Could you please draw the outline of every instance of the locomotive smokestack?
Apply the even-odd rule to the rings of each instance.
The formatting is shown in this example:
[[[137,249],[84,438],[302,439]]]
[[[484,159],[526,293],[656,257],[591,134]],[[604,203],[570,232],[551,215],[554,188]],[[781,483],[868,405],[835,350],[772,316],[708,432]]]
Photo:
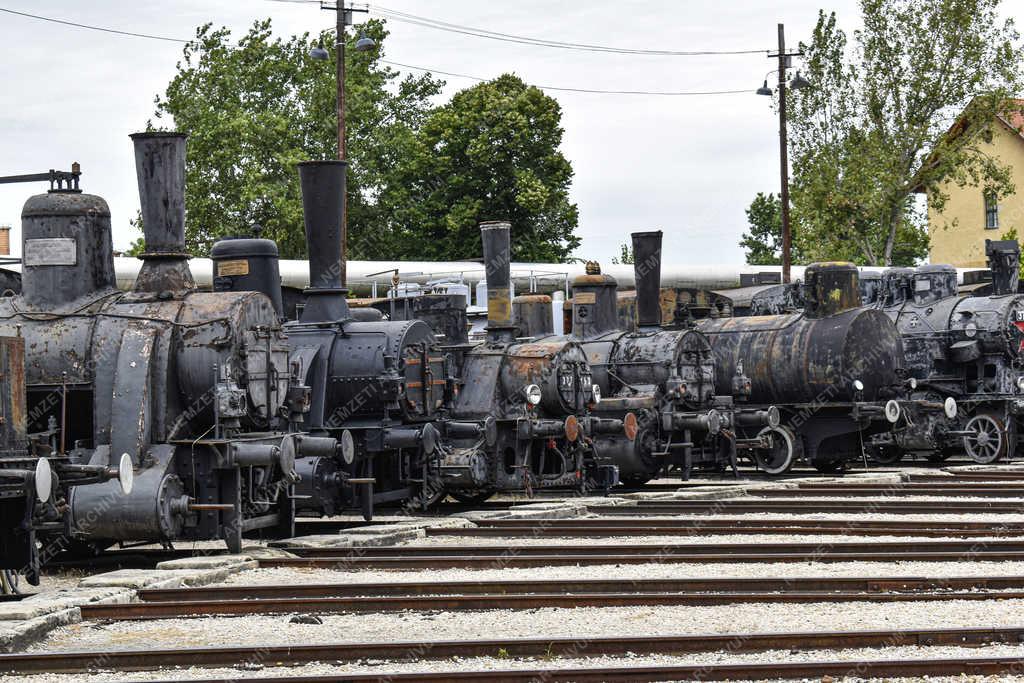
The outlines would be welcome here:
[[[988,265],[992,272],[993,281],[992,294],[996,295],[1017,294],[1019,282],[1020,254],[1019,243],[1015,240],[1003,240],[999,241],[987,240],[985,246]]]
[[[195,285],[187,260],[191,256],[186,252],[184,226],[185,146],[186,134],[174,132],[146,132],[131,135],[134,147],[145,243],[145,250],[140,257],[144,262],[135,284],[135,291],[156,293],[194,289]]]
[[[636,294],[637,323],[640,328],[661,326],[660,288],[661,270],[662,233],[658,231],[632,233],[633,252]]]
[[[303,204],[304,222],[309,260],[309,288],[304,291],[307,299],[301,318],[303,322],[331,321],[350,317],[346,297],[347,290],[343,288],[341,280],[341,264],[346,255],[341,253],[341,227],[344,214],[347,162],[333,160],[303,162],[298,164]]]
[[[511,275],[510,270],[511,247],[510,242],[510,223],[499,221],[481,223],[480,227],[487,288],[487,301],[488,313],[487,336],[490,341],[509,341],[515,337],[512,315],[512,300],[510,288]]]

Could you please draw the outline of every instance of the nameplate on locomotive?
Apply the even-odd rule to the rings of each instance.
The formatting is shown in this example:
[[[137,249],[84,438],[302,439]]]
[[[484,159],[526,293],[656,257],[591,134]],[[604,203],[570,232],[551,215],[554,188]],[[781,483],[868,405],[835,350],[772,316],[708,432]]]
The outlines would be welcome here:
[[[241,276],[249,274],[249,262],[244,258],[239,260],[220,261],[217,265],[217,277],[232,276]]]
[[[581,292],[573,296],[573,303],[578,304],[596,304],[596,293],[592,292]]]
[[[77,264],[77,246],[75,238],[39,238],[25,240],[23,259],[24,266],[73,266]]]

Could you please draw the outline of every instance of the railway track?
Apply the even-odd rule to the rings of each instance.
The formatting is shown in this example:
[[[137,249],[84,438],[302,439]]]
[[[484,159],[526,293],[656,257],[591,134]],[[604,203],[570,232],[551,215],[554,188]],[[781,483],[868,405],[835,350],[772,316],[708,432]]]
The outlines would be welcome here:
[[[802,485],[798,488],[782,489],[748,489],[747,495],[766,498],[815,497],[856,497],[900,498],[914,496],[924,496],[939,497],[944,496],[978,498],[988,497],[1013,499],[1024,497],[1024,487],[1011,488],[998,486],[994,487],[915,487],[904,485],[863,487],[853,486],[829,486],[825,485],[809,486]]]
[[[841,524],[791,527],[783,524],[771,524],[755,526],[732,526],[725,524],[666,525],[655,523],[644,525],[607,525],[605,520],[588,520],[575,524],[561,524],[555,525],[522,523],[514,526],[491,527],[487,526],[446,529],[427,529],[427,537],[480,537],[495,538],[580,537],[611,537],[644,535],[655,536],[699,536],[716,534],[743,535],[851,535],[860,536],[962,538],[984,537],[1003,538],[1024,535],[1024,528],[1010,528],[971,529],[944,527],[917,529],[910,525],[898,525],[894,523],[888,526],[870,527]]]
[[[34,653],[0,655],[0,674],[59,673],[80,673],[99,670],[140,671],[168,668],[241,666],[263,661],[285,666],[326,661],[345,663],[368,659],[429,661],[459,657],[488,657],[502,650],[508,657],[573,656],[585,651],[588,656],[605,655],[702,653],[724,650],[739,653],[791,650],[811,651],[850,648],[876,648],[906,646],[926,647],[1024,642],[1024,627],[925,629],[662,635],[635,637],[551,638],[520,638],[339,643],[283,646],[270,644],[244,647],[194,647],[179,649],[145,649],[86,652]]]
[[[828,563],[855,561],[883,562],[906,561],[933,562],[964,561],[1024,561],[1024,547],[1019,543],[995,540],[970,542],[865,543],[747,544],[686,544],[531,546],[508,548],[501,546],[467,546],[375,548],[361,548],[354,550],[292,548],[301,557],[265,559],[260,566],[275,568],[313,568],[355,570],[364,569],[405,569],[490,568],[654,564],[821,562]]]
[[[828,501],[802,500],[797,498],[785,500],[756,500],[738,499],[651,501],[639,501],[636,506],[591,505],[587,508],[589,512],[601,515],[629,516],[689,514],[723,514],[749,512],[770,512],[800,515],[810,513],[897,514],[957,515],[970,513],[991,514],[1024,514],[1024,501],[1013,503],[1002,501],[944,501],[938,506],[935,501],[920,502],[895,500],[875,501],[856,500],[842,501]]]
[[[481,581],[295,585],[243,586],[139,591],[139,603],[86,605],[81,608],[84,620],[148,620],[184,617],[303,613],[314,614],[397,611],[568,608],[650,605],[724,605],[740,603],[887,602],[915,602],[961,600],[1024,599],[1024,581],[1024,577],[850,577],[718,579]]]

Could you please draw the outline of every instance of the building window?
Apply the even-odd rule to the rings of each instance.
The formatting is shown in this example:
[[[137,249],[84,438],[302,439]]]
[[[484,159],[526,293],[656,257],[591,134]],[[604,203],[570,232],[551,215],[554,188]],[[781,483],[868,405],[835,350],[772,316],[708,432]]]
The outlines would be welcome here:
[[[984,196],[985,216],[985,229],[998,229],[999,225],[999,219],[998,215],[999,209],[997,198],[995,194],[987,191]]]

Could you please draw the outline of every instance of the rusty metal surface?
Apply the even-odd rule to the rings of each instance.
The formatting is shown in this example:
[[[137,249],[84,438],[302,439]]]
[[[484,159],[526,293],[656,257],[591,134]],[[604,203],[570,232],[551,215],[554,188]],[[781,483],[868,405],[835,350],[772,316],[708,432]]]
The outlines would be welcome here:
[[[907,576],[795,577],[729,578],[631,579],[627,583],[619,579],[587,579],[487,580],[399,582],[242,585],[140,590],[138,598],[145,603],[172,603],[195,601],[232,601],[258,599],[281,599],[390,596],[505,595],[598,593],[716,593],[720,592],[749,593],[785,592],[790,593],[819,593],[837,591],[852,593],[908,593],[947,590],[1003,590],[1024,589],[1024,576],[943,576],[939,577]]]
[[[733,633],[581,638],[577,637],[509,638],[474,640],[327,643],[314,645],[259,645],[150,650],[140,649],[97,652],[39,652],[0,655],[0,673],[85,673],[101,660],[111,670],[123,671],[178,667],[236,666],[260,657],[284,665],[329,661],[345,662],[373,659],[404,661],[414,652],[420,660],[446,659],[450,657],[487,657],[501,651],[512,657],[554,656],[573,656],[582,650],[595,655],[668,654],[728,651],[739,652],[756,652],[764,650],[874,648],[897,646],[955,646],[1015,642],[1024,638],[1024,629],[1015,627],[792,632]],[[553,673],[531,671],[538,679],[553,680]],[[436,674],[435,680],[443,680],[442,675],[461,675],[461,673]],[[716,665],[715,672],[721,674],[725,665]],[[480,672],[481,680],[495,680]]]
[[[1024,591],[950,591],[915,593],[840,591],[818,592],[720,592],[708,593],[682,592],[609,592],[589,593],[582,587],[570,594],[514,594],[504,593],[442,596],[399,596],[292,598],[253,598],[241,600],[182,600],[174,602],[151,602],[104,605],[87,604],[80,607],[83,620],[144,620],[197,617],[214,615],[229,616],[284,614],[300,612],[304,614],[377,613],[410,610],[440,610],[449,611],[503,609],[525,609],[636,606],[692,606],[742,604],[767,604],[931,602],[961,600],[1024,599]]]

